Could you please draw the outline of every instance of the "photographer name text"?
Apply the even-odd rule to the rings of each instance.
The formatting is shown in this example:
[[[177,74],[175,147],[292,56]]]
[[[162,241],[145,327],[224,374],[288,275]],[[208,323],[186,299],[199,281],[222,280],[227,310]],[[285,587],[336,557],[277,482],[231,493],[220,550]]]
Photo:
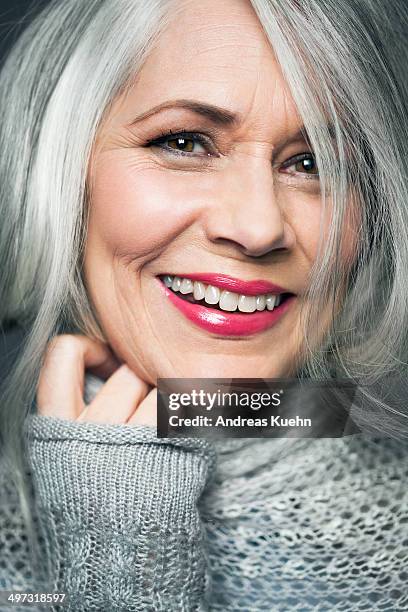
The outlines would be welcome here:
[[[298,416],[291,418],[284,418],[278,415],[260,418],[248,418],[239,416],[232,418],[225,417],[220,415],[215,420],[211,417],[203,415],[199,415],[191,418],[183,417],[176,415],[169,416],[169,425],[176,428],[191,427],[312,427],[312,422],[310,418],[302,418]]]

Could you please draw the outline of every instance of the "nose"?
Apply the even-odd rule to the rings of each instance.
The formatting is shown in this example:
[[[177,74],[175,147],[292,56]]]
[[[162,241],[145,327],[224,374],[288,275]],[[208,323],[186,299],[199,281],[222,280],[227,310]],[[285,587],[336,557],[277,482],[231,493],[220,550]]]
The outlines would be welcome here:
[[[221,173],[217,182],[217,190],[206,212],[206,231],[208,239],[216,243],[232,245],[246,255],[254,257],[259,257],[278,249],[290,249],[294,247],[295,237],[291,228],[284,217],[282,203],[278,202],[274,185],[274,179],[271,161],[264,158],[247,159],[238,163]]]

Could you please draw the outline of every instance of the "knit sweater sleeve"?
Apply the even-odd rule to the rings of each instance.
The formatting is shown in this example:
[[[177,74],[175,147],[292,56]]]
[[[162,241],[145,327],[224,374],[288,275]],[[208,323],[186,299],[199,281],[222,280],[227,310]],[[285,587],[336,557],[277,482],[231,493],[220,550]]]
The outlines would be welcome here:
[[[125,610],[129,612],[147,610],[184,611],[207,610],[206,595],[208,587],[205,534],[197,507],[197,502],[214,467],[215,453],[210,443],[203,440],[157,438],[155,429],[149,427],[120,425],[102,425],[91,423],[77,423],[35,414],[27,418],[26,431],[28,464],[32,479],[51,592],[67,593],[68,610]]]

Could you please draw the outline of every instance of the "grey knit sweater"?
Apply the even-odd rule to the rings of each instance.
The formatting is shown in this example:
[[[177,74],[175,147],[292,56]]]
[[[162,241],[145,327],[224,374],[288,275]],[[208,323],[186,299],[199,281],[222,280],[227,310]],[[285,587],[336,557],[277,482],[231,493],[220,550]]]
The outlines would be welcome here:
[[[394,440],[360,435],[341,439],[302,440],[248,439],[218,441],[158,439],[153,428],[65,422],[59,419],[33,415],[27,421],[28,455],[45,565],[51,580],[47,591],[69,594],[68,605],[51,609],[86,611],[243,611],[387,611],[408,610],[408,546],[407,445]],[[40,590],[28,557],[23,525],[13,493],[3,469],[1,486],[0,527],[0,589]]]

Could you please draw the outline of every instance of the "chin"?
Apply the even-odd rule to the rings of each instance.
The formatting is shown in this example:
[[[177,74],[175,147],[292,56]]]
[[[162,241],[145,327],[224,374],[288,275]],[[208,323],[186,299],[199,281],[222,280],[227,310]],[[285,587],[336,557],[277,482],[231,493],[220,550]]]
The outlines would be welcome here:
[[[280,363],[274,366],[273,362],[261,364],[259,360],[253,363],[248,358],[240,359],[229,358],[225,356],[218,356],[214,355],[214,358],[208,356],[204,359],[197,358],[193,363],[178,364],[178,367],[170,372],[167,369],[165,373],[159,373],[156,378],[279,378],[286,377],[286,368],[282,368],[282,364]]]

